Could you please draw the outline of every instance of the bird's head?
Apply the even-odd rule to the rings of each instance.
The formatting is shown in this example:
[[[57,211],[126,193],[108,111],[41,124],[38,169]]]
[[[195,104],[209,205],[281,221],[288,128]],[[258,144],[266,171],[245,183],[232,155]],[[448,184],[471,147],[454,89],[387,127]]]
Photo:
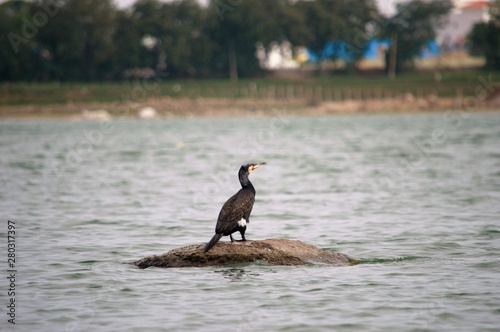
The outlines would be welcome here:
[[[242,174],[250,174],[253,170],[257,169],[260,165],[266,165],[266,162],[263,162],[259,163],[251,163],[244,165],[241,166],[239,173]]]

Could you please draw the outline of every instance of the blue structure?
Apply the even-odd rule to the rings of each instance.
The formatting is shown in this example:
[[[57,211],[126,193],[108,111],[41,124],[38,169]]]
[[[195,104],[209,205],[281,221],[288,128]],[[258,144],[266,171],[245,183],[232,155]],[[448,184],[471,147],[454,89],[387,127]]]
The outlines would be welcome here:
[[[309,61],[314,63],[318,62],[322,60],[329,59],[335,57],[346,61],[350,61],[354,59],[354,51],[350,45],[343,41],[331,41],[326,44],[324,48],[320,54],[316,54],[310,50],[307,50],[309,58]]]
[[[318,54],[315,53],[308,49],[307,51],[309,58],[309,62],[316,63],[322,60],[333,58],[340,59],[346,61],[351,61],[355,59],[355,48],[343,41],[330,41],[325,46],[323,50]],[[368,41],[367,47],[364,51],[362,58],[372,60],[380,58],[381,54],[381,50],[387,50],[392,45],[392,41],[388,39],[381,40],[373,39]],[[434,40],[429,40],[423,48],[419,57],[426,58],[439,56],[440,52],[439,47]]]
[[[379,50],[382,48],[383,49],[389,49],[392,44],[392,42],[390,39],[380,40],[373,39],[368,42],[368,45],[363,56],[364,59],[369,59],[371,60],[379,58],[380,54]]]
[[[440,50],[435,40],[428,40],[426,44],[421,51],[420,56],[420,57],[425,58],[436,57],[440,55]]]

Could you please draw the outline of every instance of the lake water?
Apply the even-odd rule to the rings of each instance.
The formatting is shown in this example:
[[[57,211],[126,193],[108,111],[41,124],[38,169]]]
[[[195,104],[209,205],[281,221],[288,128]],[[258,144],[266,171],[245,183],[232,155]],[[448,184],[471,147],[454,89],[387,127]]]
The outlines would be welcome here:
[[[277,110],[274,116],[234,119],[119,120],[106,123],[69,121],[0,121],[1,187],[1,322],[2,330],[31,331],[386,331],[448,331],[499,330],[500,320],[500,113],[445,113],[441,114],[310,117],[287,116]],[[258,194],[246,235],[248,239],[281,238],[298,239],[331,251],[346,253],[363,262],[353,267],[306,266],[280,267],[257,264],[212,268],[140,270],[126,263],[154,254],[160,254],[181,246],[206,242],[212,237],[218,213],[224,201],[239,189],[237,174],[240,164],[251,161],[269,163],[250,175]],[[16,222],[16,325],[8,324],[7,219]]]

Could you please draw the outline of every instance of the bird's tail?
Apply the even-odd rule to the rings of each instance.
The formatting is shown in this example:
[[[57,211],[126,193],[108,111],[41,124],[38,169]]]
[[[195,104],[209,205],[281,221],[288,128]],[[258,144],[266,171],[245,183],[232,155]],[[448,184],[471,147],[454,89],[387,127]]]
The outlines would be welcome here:
[[[224,235],[222,234],[215,234],[212,238],[207,244],[205,248],[204,252],[208,252],[221,238]]]

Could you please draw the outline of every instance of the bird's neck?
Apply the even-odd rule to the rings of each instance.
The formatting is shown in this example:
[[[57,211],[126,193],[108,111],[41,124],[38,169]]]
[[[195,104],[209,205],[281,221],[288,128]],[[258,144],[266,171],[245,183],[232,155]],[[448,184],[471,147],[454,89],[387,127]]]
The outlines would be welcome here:
[[[240,183],[242,187],[243,188],[247,188],[251,190],[251,191],[255,193],[255,189],[250,181],[248,177],[248,174],[244,175],[239,178]]]

